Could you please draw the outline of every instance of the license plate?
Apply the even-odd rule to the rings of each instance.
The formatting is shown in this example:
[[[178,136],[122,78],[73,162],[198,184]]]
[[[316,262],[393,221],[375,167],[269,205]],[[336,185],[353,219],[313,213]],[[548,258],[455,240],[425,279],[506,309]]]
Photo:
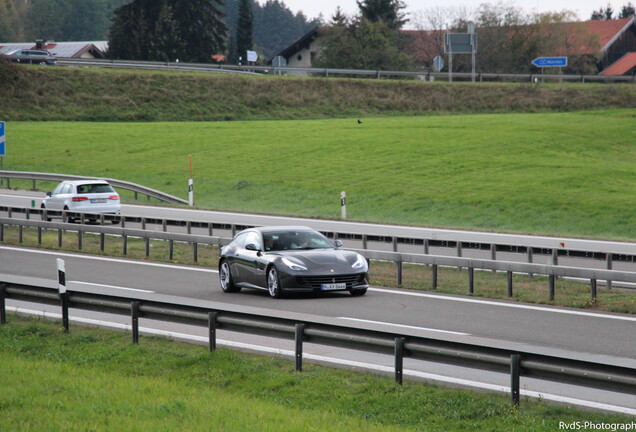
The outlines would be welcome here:
[[[93,203],[105,203],[108,201],[105,199],[91,199],[90,202]]]
[[[341,290],[346,289],[346,283],[333,283],[331,284],[322,284],[321,287],[322,290]]]

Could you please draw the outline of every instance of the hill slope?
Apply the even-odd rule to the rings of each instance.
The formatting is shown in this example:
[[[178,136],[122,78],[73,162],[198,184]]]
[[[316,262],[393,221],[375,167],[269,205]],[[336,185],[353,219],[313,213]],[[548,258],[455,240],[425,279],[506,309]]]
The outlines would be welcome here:
[[[466,113],[568,111],[608,108],[630,108],[636,106],[636,85],[569,84],[565,85],[436,83],[408,80],[397,81],[346,79],[302,78],[263,76],[245,76],[176,72],[159,72],[85,69],[60,67],[50,68],[0,64],[0,118],[10,121],[34,120],[39,121],[206,121],[229,120],[333,118],[391,115],[418,115],[430,113]]]

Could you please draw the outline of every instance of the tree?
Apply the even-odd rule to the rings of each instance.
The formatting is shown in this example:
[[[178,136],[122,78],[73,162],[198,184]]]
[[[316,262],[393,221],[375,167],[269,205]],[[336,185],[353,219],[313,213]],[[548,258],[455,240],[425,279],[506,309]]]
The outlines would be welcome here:
[[[399,0],[356,0],[363,19],[374,23],[380,21],[384,22],[388,28],[395,30],[399,29],[409,20],[404,17],[406,16],[402,11],[405,7],[404,1]]]
[[[612,5],[608,3],[605,9],[603,7],[599,8],[599,10],[593,12],[591,16],[591,20],[611,20],[613,15],[614,11],[611,6]]]
[[[336,10],[334,14],[331,18],[331,25],[344,27],[348,25],[349,24],[349,20],[347,16],[345,15],[340,6],[337,6]]]
[[[246,53],[248,50],[252,50],[253,42],[253,17],[251,0],[240,0],[238,7],[238,18],[236,30],[236,49],[237,55],[245,59]]]
[[[317,67],[369,69],[380,70],[408,70],[412,68],[412,61],[410,57],[397,49],[397,32],[387,26],[383,21],[373,22],[361,18],[357,23],[347,26],[332,26],[322,30],[321,37],[324,43],[324,49],[317,55],[315,63]]]
[[[624,5],[623,5],[619,14],[619,19],[628,18],[636,14],[636,11],[633,4],[630,2]]]
[[[211,55],[223,51],[227,28],[222,20],[222,14],[217,6],[221,4],[221,0],[136,0],[115,10],[109,37],[109,57],[116,58],[147,60],[180,60],[194,62],[211,62]]]

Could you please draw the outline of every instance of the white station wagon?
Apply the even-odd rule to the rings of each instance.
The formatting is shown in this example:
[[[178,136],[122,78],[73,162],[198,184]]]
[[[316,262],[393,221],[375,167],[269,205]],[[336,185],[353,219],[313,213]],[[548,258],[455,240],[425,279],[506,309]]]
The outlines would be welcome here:
[[[76,180],[74,181],[63,181],[51,192],[47,193],[47,197],[42,200],[41,208],[50,210],[75,212],[82,213],[87,213],[87,218],[96,220],[99,214],[104,214],[121,215],[121,209],[120,198],[118,194],[109,183],[103,180]],[[119,218],[113,220],[113,223],[119,223]],[[74,221],[69,216],[69,222]],[[47,215],[47,220],[51,217]]]

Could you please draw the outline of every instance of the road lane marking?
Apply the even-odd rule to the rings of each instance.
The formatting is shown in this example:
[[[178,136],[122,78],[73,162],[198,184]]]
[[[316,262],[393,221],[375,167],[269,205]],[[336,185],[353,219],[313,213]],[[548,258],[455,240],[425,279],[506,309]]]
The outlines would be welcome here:
[[[636,409],[563,396],[521,389],[520,394],[524,396],[577,406],[591,408],[635,416]],[[503,393],[510,393],[509,387],[418,371],[403,369],[403,375],[421,379]],[[305,352],[302,358],[332,365],[336,367],[344,366],[389,374],[395,373],[393,367],[329,357]],[[295,358],[295,351],[220,339],[216,338],[217,346],[223,346],[240,350],[245,350],[284,356],[288,358]],[[139,326],[140,334],[161,336],[200,343],[208,343],[210,338],[183,333],[161,330]],[[132,332],[132,325],[85,318],[70,317],[70,321],[82,324],[86,324]],[[61,314],[8,306],[5,309],[19,314],[32,315],[62,320]]]
[[[345,317],[336,317],[339,319],[367,323],[386,325],[397,327],[413,329],[429,331],[430,332],[435,332],[465,336],[470,336],[470,334],[461,332],[443,330],[421,327],[399,324],[377,321],[368,320],[355,318]]]
[[[48,255],[52,255],[58,257],[62,256],[80,259],[99,261],[105,261],[117,263],[121,263],[155,267],[193,271],[199,271],[203,272],[218,273],[218,270],[203,268],[197,268],[178,265],[128,260],[105,257],[79,254],[75,254],[53,251],[37,250],[4,246],[0,246],[0,250],[6,250],[15,251]]]
[[[466,298],[439,295],[416,292],[401,291],[377,288],[368,288],[369,291],[385,293],[390,294],[420,297],[459,302],[471,303],[494,306],[538,311],[582,316],[589,317],[636,322],[636,317],[631,317],[587,312],[563,309],[541,307],[522,304],[518,304]]]
[[[112,289],[124,290],[137,292],[150,293],[155,293],[155,291],[140,289],[132,288],[117,286],[102,284],[88,282],[76,281],[69,281],[69,284],[92,285],[90,286],[104,287]]]

